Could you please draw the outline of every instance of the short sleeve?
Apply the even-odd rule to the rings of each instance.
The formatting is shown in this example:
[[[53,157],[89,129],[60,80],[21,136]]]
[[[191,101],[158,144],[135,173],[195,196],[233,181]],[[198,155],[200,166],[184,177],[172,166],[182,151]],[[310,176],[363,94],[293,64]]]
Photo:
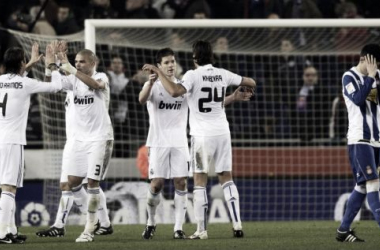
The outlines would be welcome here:
[[[99,80],[103,82],[107,85],[109,86],[109,80],[106,74],[104,73],[99,73],[99,72],[95,74],[94,78],[96,81],[100,81]]]
[[[183,77],[181,82],[180,83],[187,91],[189,93],[191,92],[194,84],[194,71],[192,70],[188,70]]]
[[[242,80],[242,76],[238,75],[227,70],[225,70],[226,78],[227,76],[227,81],[226,81],[229,87],[231,85],[239,86],[241,84]]]

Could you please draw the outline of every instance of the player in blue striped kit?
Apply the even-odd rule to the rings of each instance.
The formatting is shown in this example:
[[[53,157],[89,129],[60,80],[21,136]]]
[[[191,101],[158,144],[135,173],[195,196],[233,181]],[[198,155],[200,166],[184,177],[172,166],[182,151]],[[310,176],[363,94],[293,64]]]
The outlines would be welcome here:
[[[370,207],[376,221],[380,225],[379,177],[377,169],[379,165],[380,147],[379,139],[380,135],[379,131],[380,115],[379,99],[378,92],[380,88],[378,82],[380,73],[377,69],[377,62],[380,62],[380,46],[376,44],[367,44],[361,51],[358,65],[345,72],[342,79],[342,90],[348,113],[349,126],[347,135],[349,159],[356,184],[352,193],[348,201],[346,210],[340,226],[337,230],[336,240],[342,242],[364,242],[364,240],[358,238],[350,227],[351,224],[362,205],[366,196]]]

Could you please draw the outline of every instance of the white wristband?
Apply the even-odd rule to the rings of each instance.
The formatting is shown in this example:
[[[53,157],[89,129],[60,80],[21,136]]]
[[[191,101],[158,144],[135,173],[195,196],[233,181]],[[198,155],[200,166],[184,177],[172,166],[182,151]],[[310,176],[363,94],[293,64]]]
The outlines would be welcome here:
[[[52,71],[50,69],[46,68],[45,69],[45,76],[51,77]]]
[[[62,65],[60,68],[67,72],[68,72],[73,75],[75,75],[77,71],[78,70],[74,67],[68,62],[63,64]]]

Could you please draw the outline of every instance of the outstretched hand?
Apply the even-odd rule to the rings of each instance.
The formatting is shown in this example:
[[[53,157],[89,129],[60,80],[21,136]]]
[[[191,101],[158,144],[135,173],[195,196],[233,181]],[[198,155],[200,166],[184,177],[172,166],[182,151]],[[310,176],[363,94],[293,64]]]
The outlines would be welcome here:
[[[28,63],[27,62],[26,68],[27,70],[31,68],[31,67],[37,63],[43,58],[43,54],[39,54],[39,47],[38,43],[34,42],[32,46],[31,55],[31,57]]]
[[[49,44],[46,46],[45,59],[45,65],[47,68],[50,64],[55,62],[55,59],[54,50],[51,44]]]
[[[254,94],[254,90],[252,88],[239,86],[234,92],[233,94],[234,96],[234,100],[237,101],[249,101],[250,99]]]

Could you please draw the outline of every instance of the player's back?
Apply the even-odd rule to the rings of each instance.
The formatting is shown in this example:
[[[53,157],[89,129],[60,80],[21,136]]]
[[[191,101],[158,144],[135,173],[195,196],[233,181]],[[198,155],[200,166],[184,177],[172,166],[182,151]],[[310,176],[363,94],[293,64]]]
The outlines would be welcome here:
[[[188,71],[184,76],[182,85],[187,89],[188,95],[188,100],[190,111],[190,121],[191,135],[208,136],[220,135],[229,133],[229,127],[224,108],[224,100],[227,87],[231,85],[238,85],[242,82],[242,77],[224,69],[214,67],[210,64],[203,66],[199,66],[197,69]]]
[[[0,143],[9,143],[26,145],[26,135],[25,137],[27,120],[30,103],[30,95],[34,93],[47,92],[55,92],[61,89],[61,84],[51,84],[42,82],[26,77],[14,74],[6,74],[0,76]]]

